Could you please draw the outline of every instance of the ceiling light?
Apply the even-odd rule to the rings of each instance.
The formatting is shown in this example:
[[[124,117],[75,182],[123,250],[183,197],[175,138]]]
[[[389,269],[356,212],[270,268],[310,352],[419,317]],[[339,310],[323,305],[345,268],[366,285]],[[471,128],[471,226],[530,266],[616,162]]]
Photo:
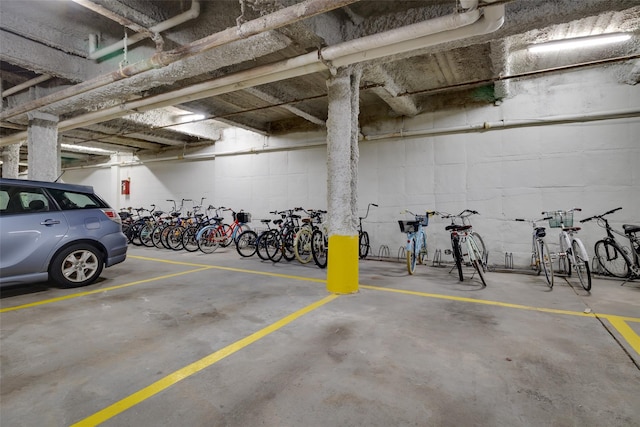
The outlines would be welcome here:
[[[632,35],[625,33],[611,33],[595,36],[591,36],[560,40],[537,44],[528,47],[528,50],[533,53],[537,53],[571,49],[576,49],[614,43],[622,42],[630,39]]]
[[[83,153],[92,154],[109,155],[116,154],[116,152],[99,148],[83,146],[79,145],[67,144],[61,144],[61,148],[68,151]]]

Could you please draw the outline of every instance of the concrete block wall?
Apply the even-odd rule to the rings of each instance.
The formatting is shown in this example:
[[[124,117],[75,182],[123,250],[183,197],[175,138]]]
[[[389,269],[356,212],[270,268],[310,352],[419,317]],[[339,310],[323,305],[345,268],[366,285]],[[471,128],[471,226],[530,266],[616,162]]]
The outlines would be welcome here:
[[[417,213],[434,210],[456,213],[466,208],[477,210],[482,214],[472,219],[475,228],[483,237],[490,252],[490,264],[503,265],[505,252],[513,253],[515,266],[528,266],[530,247],[530,226],[510,221],[516,217],[539,218],[543,210],[582,208],[575,221],[620,206],[624,209],[611,217],[617,228],[623,223],[640,223],[640,121],[637,117],[566,124],[551,124],[552,119],[640,108],[640,87],[618,83],[612,68],[579,71],[512,83],[513,97],[496,106],[475,107],[424,114],[413,118],[392,119],[361,130],[366,136],[402,133],[407,136],[361,141],[360,146],[359,185],[359,204],[363,215],[369,202],[378,203],[364,223],[371,236],[374,257],[382,245],[389,247],[390,256],[396,256],[404,241],[396,220],[410,218],[400,212],[407,209]],[[250,211],[255,219],[269,216],[268,212],[295,207],[326,208],[326,149],[323,133],[291,135],[285,138],[269,138],[237,129],[224,131],[224,139],[208,150],[217,153],[216,159],[159,161],[131,166],[66,171],[64,181],[90,184],[114,206],[147,206],[153,202],[166,210],[169,206],[165,199],[206,198],[205,203]],[[433,217],[428,229],[431,248],[448,249],[449,241],[445,220]],[[579,232],[589,251],[603,234],[601,229],[590,222]],[[119,180],[131,178],[132,194],[127,197],[119,195]],[[548,230],[547,241],[557,248],[557,230]],[[499,129],[503,125],[526,124],[521,127]]]

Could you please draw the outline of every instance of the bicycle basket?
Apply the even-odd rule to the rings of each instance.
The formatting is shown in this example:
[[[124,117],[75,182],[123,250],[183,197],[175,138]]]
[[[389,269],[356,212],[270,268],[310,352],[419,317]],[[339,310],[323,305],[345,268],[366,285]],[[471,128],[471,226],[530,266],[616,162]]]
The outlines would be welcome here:
[[[564,218],[564,227],[573,227],[573,212],[554,212],[552,218],[549,219],[549,227],[554,228],[560,228],[562,225],[563,216]]]
[[[246,223],[251,222],[251,214],[247,212],[238,212],[236,216],[238,221],[241,223]]]
[[[414,221],[398,220],[399,225],[401,232],[406,233],[412,233],[416,232],[418,223],[418,221]]]

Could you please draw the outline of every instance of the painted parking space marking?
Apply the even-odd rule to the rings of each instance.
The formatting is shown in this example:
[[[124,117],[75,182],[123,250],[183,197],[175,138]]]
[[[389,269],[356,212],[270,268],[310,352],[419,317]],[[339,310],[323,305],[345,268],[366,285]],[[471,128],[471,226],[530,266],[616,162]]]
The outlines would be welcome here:
[[[178,370],[121,400],[86,418],[72,425],[71,427],[79,427],[96,426],[172,386],[178,382],[191,376],[209,367],[219,361],[227,357],[287,325],[302,316],[338,298],[338,295],[329,295],[293,313],[288,315],[274,323],[199,360]]]
[[[0,309],[0,313],[2,313],[29,308],[77,298],[109,291],[128,287],[140,284],[179,276],[208,270],[211,267],[201,267],[201,268],[175,273],[160,276],[136,281],[114,286],[76,293],[54,298],[48,299],[11,307],[5,307]]]

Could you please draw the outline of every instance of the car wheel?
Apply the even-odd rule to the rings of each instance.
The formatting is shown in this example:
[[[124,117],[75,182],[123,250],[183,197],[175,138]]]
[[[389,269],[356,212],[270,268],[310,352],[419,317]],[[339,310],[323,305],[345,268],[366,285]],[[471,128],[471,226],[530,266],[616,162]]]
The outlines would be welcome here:
[[[76,244],[67,248],[55,256],[50,266],[50,276],[52,280],[62,287],[68,288],[84,286],[91,284],[99,277],[102,271],[104,264],[101,253],[96,247],[89,244]]]

